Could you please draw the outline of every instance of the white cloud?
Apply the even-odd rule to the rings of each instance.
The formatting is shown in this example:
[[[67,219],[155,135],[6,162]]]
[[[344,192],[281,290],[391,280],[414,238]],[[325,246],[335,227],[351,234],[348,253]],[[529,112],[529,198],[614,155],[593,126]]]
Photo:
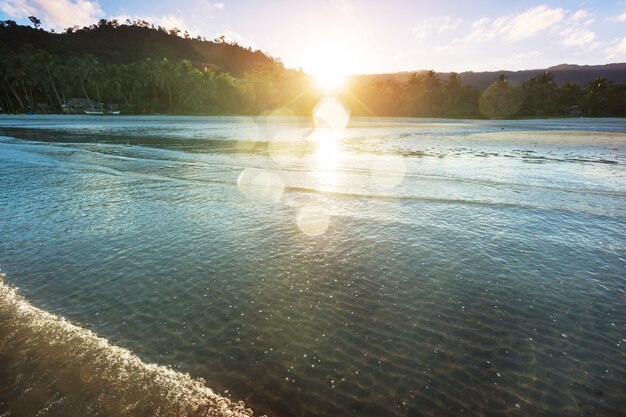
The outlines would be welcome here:
[[[21,18],[30,16],[35,14],[37,11],[33,6],[29,4],[25,1],[13,0],[15,1],[5,1],[0,4],[0,9],[10,17],[15,18]]]
[[[44,27],[59,30],[76,25],[81,26],[89,25],[94,23],[105,16],[97,1],[81,0],[5,0],[0,3],[0,9],[9,16],[16,19],[23,18],[33,15],[41,19]]]
[[[474,22],[472,25],[473,29],[474,30],[464,37],[453,42],[456,43],[477,43],[489,41],[495,37],[497,31],[491,27],[489,18],[484,18]]]
[[[575,47],[584,48],[593,45],[597,44],[597,35],[593,32],[585,28],[570,28],[560,32],[564,37],[562,42],[564,46],[571,47]]]
[[[561,8],[549,8],[546,6],[538,6],[515,15],[505,16],[498,17],[494,19],[486,18],[479,19],[472,24],[472,31],[464,37],[455,41],[458,43],[477,43],[490,41],[494,39],[502,39],[510,41],[517,41],[534,36],[541,32],[552,28],[563,20],[565,16],[565,11]]]
[[[559,35],[561,36],[561,44],[566,47],[579,49],[581,51],[590,51],[603,45],[603,43],[599,41],[597,34],[590,29],[590,27],[594,21],[586,10],[579,10],[576,12],[569,15],[560,27]]]
[[[460,18],[453,18],[449,16],[445,16],[441,17],[437,17],[423,20],[423,23],[417,26],[413,29],[414,35],[416,40],[422,40],[434,33],[439,34],[455,31],[464,20]]]
[[[576,21],[584,19],[590,16],[590,14],[585,10],[578,10],[572,17],[573,20]]]
[[[607,20],[618,23],[621,22],[626,22],[626,12],[616,16],[609,17]]]
[[[496,40],[514,42],[523,40],[545,32],[549,32],[557,35],[556,40],[566,47],[588,50],[604,45],[599,40],[597,35],[589,28],[594,21],[587,10],[565,11],[561,8],[550,8],[546,6],[538,6],[515,15],[501,16],[493,19],[483,18],[473,22],[471,31],[463,37],[452,41],[451,45],[482,43]],[[550,41],[554,42],[554,37],[550,37]]]
[[[548,29],[563,20],[564,16],[564,12],[562,8],[550,9],[546,6],[538,6],[512,18],[509,23],[503,26],[504,36],[513,41],[531,37],[540,32]]]
[[[607,56],[607,60],[610,59],[626,59],[626,36],[616,42],[611,46],[606,49]]]
[[[225,8],[225,3],[221,2],[212,2],[209,0],[203,0],[200,9],[203,10],[224,10]]]

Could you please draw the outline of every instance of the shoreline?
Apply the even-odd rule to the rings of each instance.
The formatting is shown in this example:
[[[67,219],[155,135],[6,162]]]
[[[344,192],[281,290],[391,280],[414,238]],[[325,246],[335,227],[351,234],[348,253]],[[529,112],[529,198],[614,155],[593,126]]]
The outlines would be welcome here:
[[[465,120],[488,121],[512,121],[535,120],[591,120],[614,119],[626,119],[626,117],[620,116],[569,116],[565,115],[551,116],[539,116],[535,117],[527,116],[504,118],[472,117],[460,117],[450,116],[446,117],[436,116],[431,117],[419,116],[386,115],[382,116],[364,115],[356,115],[352,114],[351,118],[410,119],[441,120]],[[35,116],[82,116],[96,118],[137,117],[251,117],[255,118],[262,117],[271,117],[271,114],[265,113],[159,113],[129,114],[122,113],[118,115],[90,115],[78,113],[0,113],[0,116],[28,117]],[[310,114],[293,114],[291,115],[280,115],[280,117],[311,118]]]
[[[56,411],[63,415],[103,415],[130,416],[144,415],[222,417],[250,417],[254,414],[241,402],[235,402],[216,394],[204,384],[203,379],[194,379],[189,374],[178,372],[165,366],[145,363],[129,350],[114,345],[91,331],[73,324],[64,318],[36,307],[18,293],[18,289],[6,283],[0,274],[0,341],[0,375],[5,382],[0,383],[0,406],[9,408],[0,411],[18,415],[34,415],[43,412]],[[44,392],[50,392],[49,398],[62,397],[57,401],[44,403],[38,395]]]

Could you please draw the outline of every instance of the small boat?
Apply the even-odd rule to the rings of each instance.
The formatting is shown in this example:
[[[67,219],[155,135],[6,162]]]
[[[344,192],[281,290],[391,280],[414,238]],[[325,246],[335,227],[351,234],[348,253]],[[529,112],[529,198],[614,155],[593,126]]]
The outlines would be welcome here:
[[[97,110],[84,110],[84,113],[88,115],[119,115],[120,111]]]

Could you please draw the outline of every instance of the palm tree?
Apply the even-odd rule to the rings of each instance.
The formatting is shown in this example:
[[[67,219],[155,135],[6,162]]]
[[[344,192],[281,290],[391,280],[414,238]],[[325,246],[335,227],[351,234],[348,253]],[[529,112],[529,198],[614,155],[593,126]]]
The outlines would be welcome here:
[[[607,104],[611,82],[604,77],[596,77],[595,79],[587,83],[587,92],[584,97],[585,101],[586,113],[593,116],[601,115]]]
[[[63,102],[60,96],[56,85],[55,80],[61,73],[60,66],[59,58],[43,51],[42,56],[42,69],[44,74],[46,78],[50,84],[53,90],[60,107],[62,107]]]
[[[562,107],[566,108],[577,105],[581,104],[584,92],[581,86],[575,83],[571,82],[567,82],[559,86],[558,89],[559,101]]]
[[[217,89],[216,84],[217,81],[215,72],[209,68],[204,67],[200,72],[200,76],[203,87],[204,97],[207,105],[212,106],[215,104],[216,96]]]
[[[83,61],[80,57],[73,57],[68,61],[68,65],[70,74],[70,81],[74,84],[79,84],[87,100],[91,101],[88,94],[84,84]]]
[[[159,63],[159,70],[158,74],[159,80],[159,84],[161,88],[167,90],[168,96],[169,110],[171,111],[173,107],[172,94],[172,87],[175,81],[176,69],[175,65],[170,62],[167,58],[163,58]]]
[[[34,102],[33,95],[33,90],[37,90],[45,94],[52,109],[56,107],[51,95],[52,90],[55,94],[59,105],[62,105],[54,80],[57,75],[53,73],[57,60],[57,58],[44,51],[28,48],[21,53],[25,60],[24,64],[31,74],[32,84],[30,90],[31,102]]]
[[[452,72],[449,75],[443,86],[443,111],[448,115],[458,115],[460,111],[459,107],[463,88],[460,77],[458,73]]]
[[[88,55],[83,58],[81,71],[86,83],[95,87],[98,103],[102,102],[101,101],[99,87],[99,82],[101,77],[103,73],[103,69],[98,59],[90,55]]]
[[[502,74],[481,94],[479,101],[479,107],[481,112],[488,117],[493,118],[505,118],[514,115],[519,109],[521,100],[516,90],[513,89],[508,80],[508,77]]]
[[[204,101],[202,93],[204,86],[201,72],[192,65],[190,61],[186,60],[182,60],[176,64],[175,72],[176,90],[178,93],[178,98],[177,102],[182,104],[186,110],[197,111],[201,108]]]
[[[158,108],[159,101],[157,91],[157,87],[159,84],[160,77],[160,73],[159,64],[150,58],[146,58],[143,62],[140,67],[140,72],[144,74],[145,79],[144,84],[147,88],[148,85],[152,87],[154,103],[153,104],[153,111]]]
[[[125,70],[122,75],[123,84],[130,93],[130,105],[133,106],[135,105],[134,98],[136,98],[137,111],[140,111],[140,106],[141,90],[144,85],[144,81],[145,75],[142,64],[131,64],[126,66]]]
[[[524,95],[520,112],[527,115],[536,116],[542,116],[557,113],[556,105],[557,87],[554,81],[554,77],[549,71],[544,72],[523,82],[520,86],[520,88]]]
[[[122,90],[122,76],[121,78],[122,68],[118,65],[114,64],[110,64],[106,66],[107,79],[104,84],[108,98],[118,101],[121,96],[127,104],[128,101]]]
[[[441,99],[441,84],[440,80],[438,76],[433,70],[429,70],[423,77],[422,86],[423,84],[428,111],[428,116],[436,116],[440,113]]]
[[[26,89],[31,85],[32,85],[31,72],[27,70],[26,60],[23,55],[14,55],[7,58],[6,61],[6,66],[5,81],[11,91],[19,103],[20,108],[26,109],[20,96],[17,91],[22,90],[28,103],[28,107],[32,110],[32,101]]]
[[[12,55],[5,55],[5,59],[0,60],[0,88],[5,91],[7,107],[6,110],[8,112],[12,111],[12,101],[8,91],[11,91],[18,102],[20,107],[23,108],[23,104],[20,98],[17,94],[12,86],[12,79],[10,73],[14,59]]]

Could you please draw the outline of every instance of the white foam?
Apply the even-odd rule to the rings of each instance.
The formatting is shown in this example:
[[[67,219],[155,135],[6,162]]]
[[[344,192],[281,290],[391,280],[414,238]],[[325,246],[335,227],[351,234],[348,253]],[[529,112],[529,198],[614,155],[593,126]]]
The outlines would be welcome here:
[[[44,398],[36,398],[42,403],[35,406],[41,412],[53,406],[61,407],[60,415],[173,416],[251,416],[252,412],[241,402],[235,403],[216,394],[204,385],[203,381],[162,366],[144,363],[129,350],[115,346],[92,332],[72,324],[65,319],[36,308],[18,294],[16,289],[4,283],[0,275],[0,354],[1,372],[11,379],[10,392],[3,393],[5,402],[16,411],[23,407],[29,392],[46,393]],[[33,410],[33,404],[27,404],[28,409]]]

